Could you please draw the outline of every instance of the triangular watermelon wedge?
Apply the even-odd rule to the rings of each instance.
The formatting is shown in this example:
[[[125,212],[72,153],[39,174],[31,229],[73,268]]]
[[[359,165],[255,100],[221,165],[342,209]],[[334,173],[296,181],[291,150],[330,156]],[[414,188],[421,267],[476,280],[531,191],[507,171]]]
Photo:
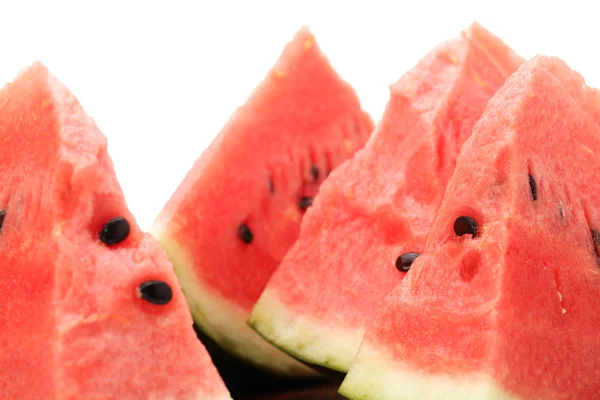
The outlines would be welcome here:
[[[600,393],[600,269],[599,265],[600,245],[600,184],[595,170],[600,166],[600,92],[585,86],[583,78],[558,59],[539,56],[524,64],[489,103],[471,138],[464,146],[438,215],[428,237],[426,250],[371,324],[356,360],[342,387],[342,393],[353,399],[545,399],[597,399]]]
[[[315,203],[305,216],[300,237],[271,279],[253,312],[249,322],[258,332],[277,346],[298,358],[314,364],[345,372],[350,366],[370,318],[382,303],[385,297],[403,278],[410,263],[401,264],[423,250],[426,236],[441,202],[447,181],[452,174],[459,149],[471,133],[472,127],[481,114],[488,100],[522,61],[509,47],[478,24],[474,24],[459,37],[445,43],[431,52],[391,87],[391,97],[382,120],[364,149],[334,172],[322,186]]]
[[[167,257],[152,237],[141,232],[127,208],[107,151],[106,139],[70,92],[39,63],[27,69],[0,91],[0,289],[3,297],[0,307],[0,397],[4,399],[228,399],[229,395],[206,351],[195,336],[189,311]]]
[[[362,110],[354,90],[339,76],[319,49],[313,35],[306,28],[301,30],[285,48],[276,64],[246,102],[236,112],[196,162],[160,214],[151,230],[163,245],[174,265],[196,322],[203,331],[227,351],[260,367],[285,376],[313,376],[315,372],[267,343],[246,324],[250,312],[272,273],[298,236],[301,219],[328,173],[363,146],[372,130],[372,121]]]

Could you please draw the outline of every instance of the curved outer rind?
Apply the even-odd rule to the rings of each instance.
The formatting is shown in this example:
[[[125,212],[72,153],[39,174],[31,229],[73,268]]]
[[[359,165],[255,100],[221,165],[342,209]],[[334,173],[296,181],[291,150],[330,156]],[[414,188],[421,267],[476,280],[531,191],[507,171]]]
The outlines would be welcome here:
[[[296,314],[277,299],[276,294],[266,290],[261,296],[261,307],[255,308],[248,322],[250,326],[266,339],[274,345],[283,344],[285,352],[294,357],[309,364],[315,364],[333,370],[346,373],[346,366],[351,364],[354,357],[355,349],[359,346],[363,336],[355,330],[337,330],[320,324],[316,321],[311,321],[306,315]],[[318,339],[321,337],[334,337],[338,340],[331,342],[324,342]],[[306,357],[306,354],[314,354],[316,357]],[[327,345],[326,349],[318,347]]]
[[[516,400],[520,399],[507,394],[495,384],[491,378],[484,375],[478,376],[472,376],[430,375],[413,371],[409,365],[400,365],[387,355],[367,346],[362,346],[345,381],[340,388],[339,393],[352,400],[416,400]]]

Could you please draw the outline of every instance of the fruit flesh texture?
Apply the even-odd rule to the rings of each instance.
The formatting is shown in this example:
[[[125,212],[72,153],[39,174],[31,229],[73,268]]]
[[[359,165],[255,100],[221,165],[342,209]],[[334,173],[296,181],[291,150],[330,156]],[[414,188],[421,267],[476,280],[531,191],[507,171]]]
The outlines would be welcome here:
[[[396,258],[406,252],[420,252],[441,200],[460,147],[471,133],[472,126],[482,113],[487,101],[522,60],[500,40],[475,23],[457,39],[446,42],[430,53],[391,88],[391,96],[384,117],[364,149],[333,173],[323,185],[315,203],[304,219],[300,237],[269,282],[250,318],[251,325],[273,343],[298,358],[339,371],[347,372],[358,348],[369,319],[382,303],[385,297],[405,276],[395,266]]]
[[[595,174],[600,150],[600,93],[585,86],[582,78],[560,60],[539,56],[529,61],[513,76],[492,100],[462,151],[439,214],[428,238],[426,250],[371,324],[355,362],[342,387],[342,392],[352,399],[436,399],[431,387],[443,380],[448,393],[458,397],[457,387],[462,387],[462,399],[593,399],[600,393],[598,314],[600,278],[597,246],[592,233],[600,223],[600,210],[596,203],[600,190]],[[470,215],[479,222],[479,234],[457,237],[452,230],[452,223],[458,215]],[[533,199],[528,174],[535,178],[538,198]],[[469,389],[479,384],[488,388],[477,394]],[[386,389],[375,375],[389,377]],[[406,386],[401,385],[409,375],[418,377]]]
[[[0,375],[0,391],[4,399],[104,399],[108,397],[135,399],[228,399],[229,395],[206,351],[196,339],[188,309],[166,256],[151,236],[141,232],[127,208],[106,149],[106,140],[69,91],[40,64],[35,64],[23,72],[0,92],[0,164],[2,172],[0,191],[0,209],[7,209],[0,236],[0,292],[7,294],[0,307],[0,367],[4,373]],[[173,299],[168,305],[160,306],[146,302],[137,296],[136,289],[141,282],[155,279],[168,283],[173,290]],[[132,228],[127,240],[109,248],[100,241],[98,235],[104,223],[116,216],[126,217]]]
[[[278,62],[244,105],[233,116],[210,146],[197,161],[158,218],[151,231],[165,247],[174,264],[196,321],[205,332],[227,350],[260,366],[285,375],[313,375],[312,371],[267,343],[245,324],[250,311],[270,276],[298,235],[300,222],[304,212],[300,206],[301,197],[313,197],[329,172],[363,145],[372,129],[372,122],[362,110],[353,89],[338,76],[318,47],[309,31],[303,28],[284,50]],[[245,243],[237,234],[242,223],[252,231],[252,243]]]

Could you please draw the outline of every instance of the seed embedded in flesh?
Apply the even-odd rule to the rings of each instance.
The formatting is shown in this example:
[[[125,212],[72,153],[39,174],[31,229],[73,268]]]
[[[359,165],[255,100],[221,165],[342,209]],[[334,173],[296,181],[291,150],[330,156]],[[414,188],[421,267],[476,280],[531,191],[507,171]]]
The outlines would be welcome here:
[[[590,231],[592,238],[594,246],[595,256],[596,254],[598,266],[600,266],[600,232],[596,229],[590,229]]]
[[[100,240],[105,244],[109,246],[117,244],[125,240],[129,236],[130,230],[130,224],[125,218],[121,217],[115,217],[105,223],[99,234]]]
[[[461,236],[469,234],[475,237],[478,232],[478,225],[476,221],[472,218],[468,216],[459,216],[454,223],[454,231],[457,236]]]
[[[249,227],[245,224],[241,224],[238,229],[238,235],[240,239],[244,242],[248,244],[252,242],[253,240],[253,234]]]
[[[316,165],[312,165],[311,169],[311,173],[313,180],[313,181],[317,181],[319,177],[320,173],[320,172],[317,166]]]
[[[269,188],[269,192],[272,194],[274,194],[275,190],[273,181],[274,180],[270,179],[268,181]]]
[[[302,197],[299,202],[299,206],[301,210],[305,210],[313,204],[313,199],[312,197],[308,197],[304,196],[306,197]]]
[[[2,230],[2,228],[6,214],[7,208],[0,210],[0,233]]]
[[[159,305],[163,305],[167,304],[172,300],[173,294],[171,287],[165,282],[157,280],[142,282],[138,287],[138,291],[139,297],[153,304]]]
[[[564,221],[565,216],[565,212],[564,208],[561,201],[560,203],[559,201],[559,206],[558,204],[559,210],[559,216],[562,222],[563,219]]]
[[[593,240],[595,244],[600,244],[600,232],[596,229],[591,229],[591,233]]]
[[[536,182],[534,178],[530,173],[529,175],[529,184],[533,200],[537,200],[537,186]]]
[[[396,260],[396,267],[399,271],[403,272],[407,272],[410,270],[411,266],[414,261],[420,254],[421,253],[413,252],[408,252],[399,256]]]

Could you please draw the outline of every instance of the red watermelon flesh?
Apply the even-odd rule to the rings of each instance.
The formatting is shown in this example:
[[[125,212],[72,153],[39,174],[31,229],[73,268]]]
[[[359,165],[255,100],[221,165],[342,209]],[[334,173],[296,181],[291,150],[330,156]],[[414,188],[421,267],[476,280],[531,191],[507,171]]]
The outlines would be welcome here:
[[[507,45],[475,23],[458,38],[444,43],[426,56],[391,88],[391,96],[382,121],[364,149],[333,173],[323,185],[315,203],[305,217],[300,238],[287,255],[267,286],[251,316],[250,324],[274,344],[300,359],[336,370],[347,371],[357,351],[368,321],[390,291],[403,279],[405,272],[398,271],[395,262],[402,253],[422,252],[426,236],[442,199],[446,184],[454,168],[456,156],[461,146],[471,133],[472,127],[481,114],[488,100],[522,61]]]
[[[0,91],[0,249],[0,291],[3,295],[0,311],[0,397],[7,399],[35,400],[42,399],[228,399],[229,395],[206,351],[195,337],[190,314],[167,257],[151,237],[141,232],[127,208],[107,151],[106,140],[69,91],[40,64],[34,64]]]
[[[362,110],[354,90],[338,76],[318,47],[313,34],[303,28],[285,48],[278,62],[242,107],[238,109],[213,142],[197,161],[159,216],[151,230],[169,253],[197,324],[226,350],[259,366],[284,375],[297,376],[314,375],[313,371],[271,346],[245,324],[249,314],[270,276],[298,235],[300,222],[322,182],[332,169],[362,147],[372,129],[372,122]]]
[[[600,395],[600,297],[599,236],[600,218],[600,183],[594,174],[600,165],[600,92],[585,86],[583,78],[558,59],[539,56],[524,64],[489,103],[471,138],[464,146],[438,215],[428,237],[425,251],[373,321],[354,364],[341,390],[351,399],[541,399],[545,400],[598,399]],[[467,225],[464,216],[473,219]]]

